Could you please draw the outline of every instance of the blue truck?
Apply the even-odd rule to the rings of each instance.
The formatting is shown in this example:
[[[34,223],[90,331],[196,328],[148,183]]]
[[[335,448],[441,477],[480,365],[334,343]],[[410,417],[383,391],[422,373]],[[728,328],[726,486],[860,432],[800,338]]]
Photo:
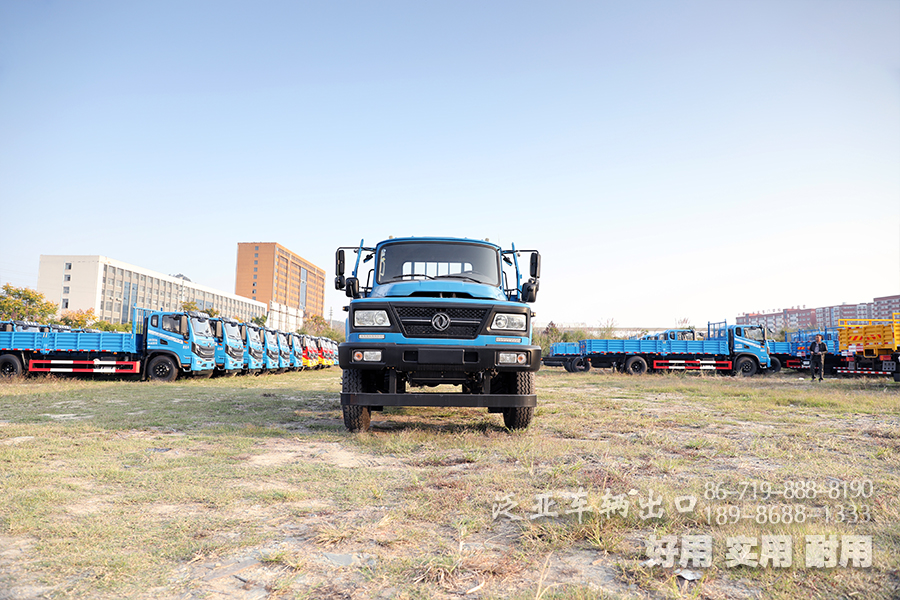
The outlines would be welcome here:
[[[31,327],[26,331],[0,331],[0,376],[12,377],[27,373],[119,374],[138,374],[144,379],[167,382],[175,380],[181,373],[205,376],[212,374],[214,368],[215,342],[207,315],[195,312],[178,312],[156,311],[134,307],[132,311],[132,333],[114,332],[59,331],[41,331],[42,327]]]
[[[244,323],[240,325],[241,338],[244,346],[244,350],[242,364],[242,373],[256,375],[263,369],[264,349],[262,335],[262,329],[259,325],[248,323]]]
[[[746,376],[771,370],[773,366],[767,348],[766,330],[760,326],[729,325],[725,322],[710,322],[704,339],[692,330],[672,330],[639,339],[589,339],[580,341],[577,354],[567,354],[568,370],[587,370],[586,364],[599,368],[613,368],[621,372],[637,375],[657,371],[684,370],[716,371]],[[558,351],[571,351],[570,347],[562,347]]]
[[[829,352],[826,362],[826,370],[830,372],[835,369],[834,361],[839,358],[838,331],[830,328],[810,329],[791,332],[788,340],[784,341],[767,340],[767,347],[772,363],[771,371],[778,372],[782,367],[796,370],[809,369],[809,347],[817,335],[822,335]]]
[[[244,359],[245,349],[239,322],[233,319],[220,317],[210,318],[210,328],[216,343],[215,356],[215,372],[221,375],[233,376],[242,372],[244,368]]]
[[[303,370],[304,366],[303,350],[304,348],[303,335],[296,333],[288,333],[291,350],[290,369],[293,371],[298,371]]]
[[[504,249],[488,241],[461,238],[411,237],[384,240],[376,245],[337,248],[335,286],[351,299],[347,308],[346,341],[338,346],[338,363],[343,370],[341,402],[345,426],[351,431],[366,431],[370,425],[371,412],[391,406],[483,407],[492,413],[502,413],[507,429],[525,428],[530,423],[537,400],[534,375],[541,365],[541,348],[531,344],[532,312],[528,304],[535,301],[539,286],[540,254],[533,250]],[[530,278],[524,281],[518,259],[524,254],[530,255]],[[357,254],[351,276],[345,277],[345,250]],[[458,388],[452,392],[425,390],[446,384]]]
[[[557,342],[550,345],[548,353],[542,356],[542,364],[548,366],[560,366],[564,367],[566,371],[573,372],[589,371],[591,363],[582,356],[579,342]]]
[[[281,359],[280,348],[279,346],[277,332],[273,329],[262,327],[260,332],[263,348],[262,370],[269,373],[276,373],[280,370]]]
[[[288,336],[288,334],[280,330],[275,331],[278,342],[279,354],[279,365],[278,372],[283,373],[290,369],[292,365],[292,350]]]

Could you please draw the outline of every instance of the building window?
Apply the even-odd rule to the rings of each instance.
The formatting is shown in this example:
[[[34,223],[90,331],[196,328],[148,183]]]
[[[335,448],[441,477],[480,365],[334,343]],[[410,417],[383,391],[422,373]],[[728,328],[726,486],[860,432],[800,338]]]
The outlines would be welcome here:
[[[64,309],[68,309],[69,305],[69,303],[68,299],[63,299],[61,308]]]
[[[256,267],[254,267],[253,271],[256,272],[258,271],[258,268]]]
[[[254,265],[258,264],[258,260],[254,260]]]
[[[65,270],[71,270],[72,268],[72,263],[65,263]]]
[[[68,286],[64,286],[63,288],[63,292],[64,294],[68,294],[70,289]]]
[[[257,250],[259,250],[259,246],[255,246],[255,250],[259,251]]]
[[[67,274],[65,275],[64,276],[64,280],[65,282],[69,282],[71,280],[71,276]]]

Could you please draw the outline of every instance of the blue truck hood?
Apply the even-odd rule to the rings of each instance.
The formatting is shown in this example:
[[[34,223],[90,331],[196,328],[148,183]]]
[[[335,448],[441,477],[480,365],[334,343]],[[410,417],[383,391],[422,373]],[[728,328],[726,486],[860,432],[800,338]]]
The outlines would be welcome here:
[[[478,299],[488,299],[502,301],[507,301],[505,294],[498,288],[492,286],[444,278],[436,281],[427,280],[415,281],[404,281],[377,285],[369,297],[374,298],[409,297],[414,295],[438,297],[442,294],[457,294]]]

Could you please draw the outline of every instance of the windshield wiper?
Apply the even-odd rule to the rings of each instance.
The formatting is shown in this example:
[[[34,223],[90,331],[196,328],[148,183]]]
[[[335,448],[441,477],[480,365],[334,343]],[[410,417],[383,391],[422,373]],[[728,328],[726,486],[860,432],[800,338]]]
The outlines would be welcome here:
[[[435,277],[425,274],[404,274],[389,279],[380,283],[385,283],[389,282],[406,280],[406,278],[422,277],[432,281]]]
[[[447,274],[445,275],[441,275],[437,277],[442,278],[455,278],[462,279],[482,284],[487,283],[484,281],[470,276],[458,274]]]

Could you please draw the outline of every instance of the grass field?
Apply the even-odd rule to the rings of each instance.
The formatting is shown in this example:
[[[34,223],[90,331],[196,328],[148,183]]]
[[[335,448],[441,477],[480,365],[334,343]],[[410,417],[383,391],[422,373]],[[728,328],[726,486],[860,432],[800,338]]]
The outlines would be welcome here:
[[[539,406],[529,430],[509,433],[499,417],[478,409],[401,409],[374,414],[371,434],[345,433],[339,407],[340,369],[329,370],[252,378],[180,380],[172,384],[52,378],[0,382],[0,599],[58,597],[122,598],[648,598],[895,598],[900,580],[900,385],[886,380],[830,380],[816,385],[793,374],[748,379],[678,375],[630,377],[605,371],[573,374],[546,368],[537,374]],[[649,561],[648,540],[660,541],[651,556],[666,564],[666,548],[677,548],[669,566]],[[753,566],[734,564],[742,547]]]

